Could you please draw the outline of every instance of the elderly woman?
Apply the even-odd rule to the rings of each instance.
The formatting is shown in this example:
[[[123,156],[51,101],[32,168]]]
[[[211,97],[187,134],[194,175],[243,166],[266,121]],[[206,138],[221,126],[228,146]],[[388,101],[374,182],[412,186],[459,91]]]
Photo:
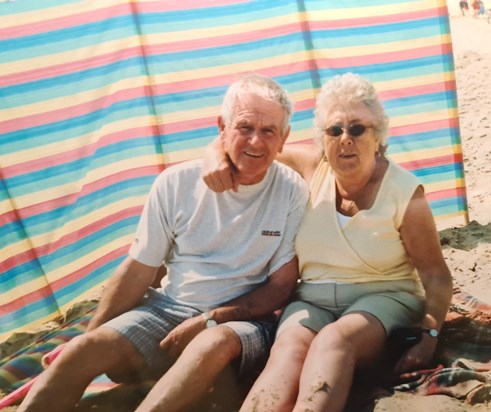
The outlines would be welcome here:
[[[452,294],[451,276],[443,257],[432,214],[424,195],[423,187],[414,176],[384,156],[388,131],[388,119],[371,83],[357,75],[349,73],[332,79],[323,86],[317,100],[315,115],[315,138],[322,150],[312,150],[312,146],[295,145],[285,149],[278,159],[296,169],[310,185],[311,199],[296,239],[296,249],[300,264],[301,279],[294,300],[283,312],[269,361],[244,402],[242,411],[343,411],[356,368],[372,365],[385,350],[388,335],[397,328],[419,325],[425,333],[420,342],[406,351],[396,365],[396,372],[413,370],[428,364],[434,354],[440,329],[449,306]],[[217,167],[204,178],[209,186],[218,191],[230,188],[234,173]],[[216,157],[219,149],[216,142],[207,157]]]

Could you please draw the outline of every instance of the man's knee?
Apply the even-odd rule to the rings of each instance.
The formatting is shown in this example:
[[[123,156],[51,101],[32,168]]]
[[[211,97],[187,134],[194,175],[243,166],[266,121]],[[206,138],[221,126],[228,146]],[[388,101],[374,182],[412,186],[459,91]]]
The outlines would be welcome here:
[[[242,347],[240,339],[236,332],[225,326],[217,326],[206,330],[199,334],[193,341],[190,350],[194,350],[202,356],[205,357],[211,356],[215,359],[219,358],[226,362],[234,359],[240,356],[242,349]]]
[[[146,364],[143,357],[129,340],[117,332],[109,328],[100,327],[85,334],[78,336],[71,341],[63,351],[66,352],[66,357],[73,359],[77,358],[84,359],[84,363],[88,369],[93,370],[98,374],[105,373],[124,376],[134,374],[135,372],[144,368]]]

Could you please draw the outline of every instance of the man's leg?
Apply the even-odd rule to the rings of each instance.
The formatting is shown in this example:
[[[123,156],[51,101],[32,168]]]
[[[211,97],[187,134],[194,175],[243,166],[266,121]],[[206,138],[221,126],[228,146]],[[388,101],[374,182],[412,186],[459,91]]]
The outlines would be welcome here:
[[[202,331],[185,349],[177,361],[153,388],[139,407],[136,412],[164,411],[169,412],[181,410],[203,396],[213,384],[218,374],[234,360],[240,356],[242,348],[241,340],[235,331],[225,326],[219,326]]]
[[[57,358],[40,376],[19,408],[19,412],[29,411],[36,412],[59,412],[72,410],[78,402],[86,388],[96,376],[114,369],[121,373],[121,365],[127,365],[128,369],[135,372],[144,368],[146,364],[142,356],[129,341],[117,332],[109,328],[101,327],[75,338],[69,342]]]

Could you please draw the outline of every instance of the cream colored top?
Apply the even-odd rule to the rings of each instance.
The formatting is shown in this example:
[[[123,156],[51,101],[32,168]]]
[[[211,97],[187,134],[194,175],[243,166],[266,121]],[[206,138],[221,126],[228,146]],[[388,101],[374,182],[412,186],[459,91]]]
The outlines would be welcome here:
[[[303,281],[329,281],[348,283],[357,283],[379,281],[413,279],[417,285],[417,289],[421,289],[419,278],[403,246],[399,231],[405,211],[413,194],[420,184],[416,177],[396,164],[390,161],[374,203],[370,209],[359,211],[341,228],[336,215],[336,188],[333,174],[326,160],[318,165],[311,183],[311,198],[303,221],[296,238],[296,249],[300,265],[301,277]]]

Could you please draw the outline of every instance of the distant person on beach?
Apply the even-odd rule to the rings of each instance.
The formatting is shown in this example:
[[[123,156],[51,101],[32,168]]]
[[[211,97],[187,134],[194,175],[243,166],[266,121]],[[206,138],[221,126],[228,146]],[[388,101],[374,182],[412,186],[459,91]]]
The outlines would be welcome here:
[[[481,6],[480,5],[480,1],[478,0],[473,0],[472,4],[473,14],[473,18],[478,18],[479,11]]]
[[[221,140],[237,174],[240,186],[237,192],[215,193],[202,181],[202,161],[191,161],[167,169],[158,176],[151,190],[128,255],[107,284],[97,310],[84,334],[71,340],[31,389],[18,411],[43,412],[72,411],[93,378],[105,373],[117,382],[139,381],[150,376],[159,380],[136,410],[142,412],[184,410],[209,391],[218,375],[227,369],[247,374],[265,365],[276,327],[275,311],[286,304],[298,281],[298,261],[295,254],[294,241],[308,198],[308,187],[297,172],[274,161],[289,134],[292,105],[283,89],[271,79],[256,75],[249,75],[234,82],[226,92],[218,122]],[[168,270],[158,289],[151,288],[163,262]]]
[[[479,1],[479,5],[480,7],[479,11],[479,15],[485,15],[486,13],[486,9],[483,1]]]
[[[468,2],[465,0],[464,1],[460,1],[459,3],[462,15],[463,16],[465,16],[465,11],[469,9]]]

